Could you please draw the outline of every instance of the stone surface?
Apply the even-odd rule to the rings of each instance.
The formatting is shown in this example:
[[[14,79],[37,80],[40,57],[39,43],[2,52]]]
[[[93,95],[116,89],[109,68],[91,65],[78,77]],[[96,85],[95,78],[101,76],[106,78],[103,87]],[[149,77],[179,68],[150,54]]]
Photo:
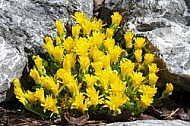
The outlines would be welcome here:
[[[131,30],[135,33],[145,36],[149,39],[151,44],[149,49],[158,56],[158,64],[160,68],[159,77],[160,75],[158,86],[160,87],[164,87],[166,82],[170,82],[174,84],[175,90],[182,91],[190,91],[190,2],[187,0],[161,0],[157,1],[153,0],[105,0],[105,4],[104,8],[106,8],[111,11],[118,11],[122,12],[124,16],[123,21],[123,30]],[[102,17],[105,17],[103,11],[102,13]]]
[[[127,122],[118,122],[105,125],[107,126],[190,126],[190,122],[187,122],[179,120],[137,120],[139,121]]]
[[[11,92],[6,91],[10,88],[10,84],[12,80],[11,79],[16,76],[20,77],[23,70],[26,64],[26,60],[24,55],[21,53],[20,53],[18,49],[14,48],[10,45],[6,44],[3,38],[1,36],[0,39],[0,88],[1,86],[0,90],[1,94],[0,95],[0,102],[10,98],[9,96],[13,93]],[[10,72],[13,71],[15,72]]]
[[[73,21],[70,16],[77,11],[81,11],[87,14],[87,16],[92,17],[93,13],[93,0],[44,0],[1,0],[0,3],[0,56],[1,54],[0,61],[0,102],[7,100],[10,100],[11,96],[13,96],[13,92],[9,91],[12,80],[15,77],[21,77],[24,70],[25,64],[27,73],[27,68],[29,64],[28,61],[29,57],[34,54],[42,53],[44,52],[43,45],[43,39],[45,35],[49,35],[54,36],[56,32],[54,26],[54,22],[57,18],[64,22],[68,26],[73,23]]]

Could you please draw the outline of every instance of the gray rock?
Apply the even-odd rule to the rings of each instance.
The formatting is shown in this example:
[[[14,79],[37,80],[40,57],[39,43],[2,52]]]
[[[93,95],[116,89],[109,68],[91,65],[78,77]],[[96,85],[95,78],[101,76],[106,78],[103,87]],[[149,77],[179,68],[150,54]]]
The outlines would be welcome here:
[[[118,122],[105,125],[107,126],[190,126],[190,122],[187,122],[179,120],[137,120],[139,121],[127,122]]]
[[[1,0],[0,3],[0,56],[1,54],[0,61],[0,102],[8,100],[13,96],[13,92],[9,91],[12,80],[15,77],[21,77],[26,65],[26,71],[31,62],[28,62],[29,57],[35,54],[44,53],[43,44],[43,39],[45,35],[50,35],[55,37],[56,29],[55,31],[54,20],[58,19],[64,22],[68,27],[74,22],[70,15],[77,11],[85,12],[87,16],[92,17],[93,13],[93,0],[44,0]],[[21,79],[27,79],[26,77]]]
[[[182,91],[190,91],[190,10],[189,12],[190,6],[190,2],[187,0],[161,0],[157,1],[149,0],[133,0],[129,1],[125,0],[105,0],[105,7],[112,11],[119,11],[124,12],[123,25],[123,30],[131,30],[137,34],[141,34],[147,37],[150,41],[150,50],[157,55],[158,59],[158,64],[160,68],[158,87],[164,87],[166,82],[170,82],[174,84],[175,90]],[[118,4],[122,2],[122,5]]]
[[[21,53],[20,53],[18,49],[11,47],[11,45],[6,44],[3,38],[1,36],[0,39],[0,73],[0,94],[0,102],[5,101],[5,100],[11,98],[8,96],[10,96],[12,92],[10,92],[6,91],[10,88],[10,84],[12,80],[15,76],[21,77],[21,74],[26,64],[26,60],[24,55]],[[12,72],[13,71],[15,72]]]

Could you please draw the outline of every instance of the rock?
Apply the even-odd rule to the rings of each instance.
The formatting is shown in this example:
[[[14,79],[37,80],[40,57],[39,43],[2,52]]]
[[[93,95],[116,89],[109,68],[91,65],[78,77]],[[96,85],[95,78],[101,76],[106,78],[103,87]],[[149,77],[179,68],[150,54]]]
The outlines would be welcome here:
[[[3,38],[1,36],[0,38],[0,56],[1,54],[0,61],[0,94],[0,102],[4,101],[8,99],[9,99],[12,94],[12,92],[6,91],[10,88],[10,84],[12,80],[12,78],[16,76],[20,77],[24,68],[26,64],[26,60],[24,55],[21,53],[20,53],[18,49],[14,48],[10,45],[6,44]],[[15,72],[10,72],[13,71]]]
[[[94,12],[95,12],[101,9],[103,4],[104,0],[94,0]]]
[[[137,120],[139,121],[127,122],[118,122],[105,125],[107,126],[189,126],[190,124],[190,122],[187,122],[179,120]]]
[[[0,3],[0,56],[1,54],[0,61],[0,102],[7,101],[13,96],[13,91],[9,91],[12,80],[15,77],[22,77],[22,81],[27,82],[26,75],[22,76],[25,70],[27,75],[31,62],[27,62],[33,54],[38,54],[44,52],[43,45],[43,39],[45,35],[55,36],[56,30],[55,32],[54,20],[59,19],[67,25],[71,25],[74,21],[71,19],[70,15],[77,11],[81,11],[85,13],[88,17],[92,17],[93,13],[93,6],[94,8],[93,0],[43,0],[1,0]],[[23,84],[27,86],[27,83]]]
[[[160,68],[159,77],[160,77],[157,85],[160,87],[165,87],[165,83],[170,82],[174,84],[174,89],[178,91],[190,91],[190,0],[163,0],[159,1],[147,0],[130,0],[132,1],[124,0],[105,0],[105,4],[104,8],[108,9],[108,12],[113,11],[118,11],[122,12],[124,18],[123,19],[122,27],[125,31],[128,30],[132,30],[134,33],[144,35],[142,36],[147,36],[150,42],[149,48],[151,52],[156,54],[158,59],[157,60],[158,65]],[[102,13],[101,17],[105,17],[103,11]]]

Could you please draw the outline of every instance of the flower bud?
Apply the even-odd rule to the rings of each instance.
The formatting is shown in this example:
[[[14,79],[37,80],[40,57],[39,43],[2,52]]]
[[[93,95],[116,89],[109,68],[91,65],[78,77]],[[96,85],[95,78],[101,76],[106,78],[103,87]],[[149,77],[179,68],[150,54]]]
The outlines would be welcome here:
[[[172,84],[171,83],[167,83],[166,85],[166,89],[163,91],[162,96],[163,98],[167,98],[170,94],[171,95],[174,88]]]
[[[170,83],[168,83],[167,82],[165,91],[169,94],[171,94],[173,90],[174,89],[172,84]]]

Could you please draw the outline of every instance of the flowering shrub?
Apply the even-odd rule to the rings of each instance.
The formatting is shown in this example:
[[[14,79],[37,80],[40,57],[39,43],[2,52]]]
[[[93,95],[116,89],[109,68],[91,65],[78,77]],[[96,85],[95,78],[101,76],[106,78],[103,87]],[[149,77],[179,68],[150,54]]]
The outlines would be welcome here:
[[[158,77],[156,74],[159,70],[156,63],[154,63],[154,55],[149,53],[145,53],[144,48],[146,44],[146,38],[139,36],[137,36],[130,31],[127,31],[124,35],[123,41],[117,43],[115,34],[119,28],[122,17],[117,11],[111,16],[112,20],[112,25],[108,28],[103,28],[104,25],[102,21],[95,18],[91,21],[80,12],[76,12],[72,17],[76,20],[76,24],[72,28],[72,36],[66,35],[64,26],[61,21],[57,20],[55,24],[57,31],[57,35],[55,40],[48,36],[44,38],[45,42],[44,48],[47,50],[47,59],[42,59],[39,55],[33,56],[33,59],[35,64],[29,75],[32,77],[35,82],[34,91],[27,90],[27,91],[22,88],[18,79],[16,77],[13,81],[14,87],[14,93],[19,100],[25,107],[27,109],[43,117],[62,117],[66,111],[71,115],[94,114],[105,113],[111,115],[116,115],[122,113],[122,111],[130,110],[133,115],[138,115],[154,102],[154,97],[157,92],[156,84]],[[169,83],[159,99],[168,97],[171,93],[173,89],[173,85]]]

